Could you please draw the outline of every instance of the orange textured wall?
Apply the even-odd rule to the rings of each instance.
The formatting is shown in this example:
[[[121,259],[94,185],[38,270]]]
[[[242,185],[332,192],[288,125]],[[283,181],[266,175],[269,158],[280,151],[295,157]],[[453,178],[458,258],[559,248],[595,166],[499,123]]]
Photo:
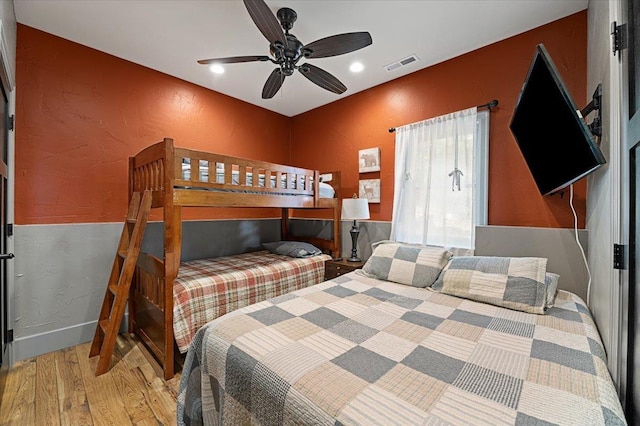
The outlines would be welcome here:
[[[340,100],[291,119],[23,25],[18,25],[16,124],[16,224],[107,222],[121,222],[126,208],[127,157],[164,137],[174,137],[175,145],[324,170],[342,170],[343,198],[357,191],[358,178],[382,178],[382,203],[371,205],[372,220],[391,220],[393,193],[394,136],[386,128],[417,121],[498,99],[501,105],[491,114],[490,155],[489,224],[498,225],[570,227],[573,221],[567,197],[541,197],[507,126],[536,45],[545,43],[578,105],[586,104],[586,12],[580,13]],[[278,217],[277,209],[185,209],[185,219],[252,217]],[[357,150],[372,147],[381,147],[382,167],[380,172],[358,175]],[[586,181],[576,184],[576,207],[584,227]]]
[[[381,204],[370,204],[372,220],[390,221],[392,214],[394,163],[394,137],[387,129],[482,104],[495,98],[501,102],[491,115],[490,132],[489,219],[491,225],[551,227],[573,227],[573,218],[566,195],[563,199],[558,195],[541,197],[508,126],[537,43],[544,43],[551,55],[576,102],[580,106],[586,105],[587,15],[584,11],[530,31],[356,94],[293,118],[291,127],[292,163],[303,167],[323,169],[337,169],[342,171],[342,197],[348,197],[357,191],[359,179],[381,179]],[[358,149],[381,147],[381,172],[358,175]],[[580,219],[580,226],[584,228],[586,184],[584,179],[576,185],[575,203]]]
[[[122,220],[126,211],[128,158],[150,144],[169,136],[179,146],[280,163],[288,163],[290,119],[286,117],[89,48],[22,25],[18,25],[16,87],[16,182],[15,217],[18,224],[117,222]],[[280,217],[278,209],[185,209],[184,218]]]

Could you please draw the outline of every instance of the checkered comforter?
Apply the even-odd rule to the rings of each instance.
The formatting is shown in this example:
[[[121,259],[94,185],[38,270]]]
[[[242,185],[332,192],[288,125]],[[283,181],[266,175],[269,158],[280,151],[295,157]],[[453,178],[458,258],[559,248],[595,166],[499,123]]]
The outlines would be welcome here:
[[[178,402],[179,424],[302,424],[427,425],[464,424],[472,425],[527,424],[619,425],[626,422],[607,368],[603,348],[592,318],[582,301],[575,295],[560,290],[555,305],[544,315],[529,314],[440,294],[433,291],[366,278],[351,273],[323,283],[238,310],[203,327],[194,338],[183,369]]]
[[[200,327],[210,321],[236,309],[324,281],[324,263],[331,256],[323,255],[298,259],[271,253],[266,250],[232,256],[183,262],[180,267],[179,274],[174,284],[174,306],[173,310],[175,339],[181,352],[186,352],[193,337]]]

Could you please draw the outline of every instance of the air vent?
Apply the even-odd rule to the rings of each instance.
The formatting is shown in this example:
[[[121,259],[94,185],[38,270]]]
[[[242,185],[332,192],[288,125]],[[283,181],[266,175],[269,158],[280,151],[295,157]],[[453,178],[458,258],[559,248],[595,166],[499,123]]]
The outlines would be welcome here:
[[[387,65],[384,68],[389,72],[390,72],[407,65],[420,60],[419,59],[415,54],[400,60]]]

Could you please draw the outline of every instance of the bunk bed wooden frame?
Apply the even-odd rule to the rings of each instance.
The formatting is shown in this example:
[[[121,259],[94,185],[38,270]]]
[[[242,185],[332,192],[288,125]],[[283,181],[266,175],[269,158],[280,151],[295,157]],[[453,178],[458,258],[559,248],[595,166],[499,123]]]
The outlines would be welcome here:
[[[148,147],[129,159],[129,199],[134,192],[152,191],[152,208],[163,208],[164,234],[164,258],[160,259],[152,255],[140,252],[129,295],[129,332],[137,335],[162,368],[166,380],[174,376],[176,348],[173,325],[173,285],[180,266],[182,231],[182,207],[261,207],[282,208],[282,240],[290,239],[288,225],[290,209],[332,209],[333,238],[329,240],[298,237],[294,239],[307,241],[328,252],[334,257],[340,257],[340,225],[341,205],[338,198],[319,198],[320,175],[318,171],[175,147],[172,139],[166,139]],[[340,197],[340,172],[333,172],[330,184],[334,187],[336,197]],[[186,181],[182,171],[184,159],[189,159],[190,174]],[[202,167],[208,168],[208,181],[200,181]]]

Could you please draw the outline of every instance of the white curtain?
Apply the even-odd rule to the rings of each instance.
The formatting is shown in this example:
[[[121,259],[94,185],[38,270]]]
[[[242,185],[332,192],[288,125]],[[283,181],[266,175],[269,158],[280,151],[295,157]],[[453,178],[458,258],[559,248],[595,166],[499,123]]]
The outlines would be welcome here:
[[[474,165],[474,155],[477,126],[477,108],[472,108],[397,128],[396,130],[394,199],[391,236],[393,240],[404,242],[470,249],[474,249],[475,233],[475,211],[474,194],[477,175]]]

